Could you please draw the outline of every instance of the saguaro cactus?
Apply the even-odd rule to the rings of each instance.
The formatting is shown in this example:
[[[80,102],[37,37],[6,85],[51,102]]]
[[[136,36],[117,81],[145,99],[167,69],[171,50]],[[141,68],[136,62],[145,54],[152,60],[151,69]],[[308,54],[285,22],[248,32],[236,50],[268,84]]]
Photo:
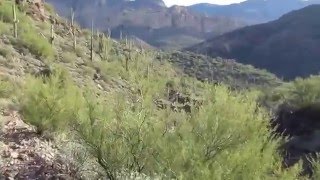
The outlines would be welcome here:
[[[125,68],[128,73],[129,71],[129,62],[132,58],[132,54],[131,43],[127,45],[126,44],[126,48],[124,50],[126,54],[125,63]]]
[[[99,53],[102,54],[105,48],[105,38],[104,33],[102,33],[98,35],[99,39]]]
[[[13,33],[15,38],[19,37],[18,36],[18,21],[16,11],[16,7],[15,2],[12,6],[13,16],[13,27],[14,33]]]
[[[110,28],[108,28],[107,33],[107,39],[110,39],[111,37],[111,32]]]
[[[103,60],[107,60],[108,58],[108,51],[109,53],[108,47],[109,35],[107,35],[107,38],[104,33],[100,33],[102,34],[99,34],[99,53],[101,57]]]
[[[92,62],[93,60],[93,49],[94,47],[93,42],[94,36],[93,38],[94,34],[93,19],[91,22],[91,41],[90,56]]]
[[[150,73],[150,64],[148,64],[147,67],[147,78],[149,81]]]
[[[120,41],[122,41],[123,37],[122,30],[120,30]]]
[[[74,11],[72,7],[71,9],[71,13],[70,11],[71,15],[70,13],[71,17],[71,29],[73,40],[73,47],[75,51],[77,45],[77,41],[75,31],[74,16]]]
[[[52,22],[51,27],[51,34],[50,41],[51,45],[53,45],[55,37],[54,30],[54,25]]]

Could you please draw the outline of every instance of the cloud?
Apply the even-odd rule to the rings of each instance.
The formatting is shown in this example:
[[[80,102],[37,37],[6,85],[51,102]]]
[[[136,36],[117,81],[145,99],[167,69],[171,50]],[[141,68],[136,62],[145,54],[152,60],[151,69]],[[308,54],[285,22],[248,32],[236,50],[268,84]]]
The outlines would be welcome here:
[[[190,5],[198,3],[206,3],[219,4],[223,5],[221,4],[226,4],[237,3],[245,0],[164,0],[164,2],[165,2],[167,6],[178,5]]]

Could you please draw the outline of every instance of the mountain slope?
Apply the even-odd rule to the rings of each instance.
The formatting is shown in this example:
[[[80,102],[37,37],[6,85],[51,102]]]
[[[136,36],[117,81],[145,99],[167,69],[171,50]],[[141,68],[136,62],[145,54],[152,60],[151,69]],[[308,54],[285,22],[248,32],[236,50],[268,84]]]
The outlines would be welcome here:
[[[245,65],[238,63],[231,59],[212,58],[207,56],[186,52],[172,52],[164,55],[163,57],[190,76],[196,77],[199,81],[207,81],[213,83],[219,83],[228,84],[231,88],[238,89],[245,89],[254,87],[257,88],[275,87],[283,83],[275,75],[264,70],[257,69],[249,65]]]
[[[217,15],[231,17],[237,17],[251,23],[260,23],[269,21],[274,20],[287,13],[293,10],[297,10],[313,4],[320,4],[320,0],[248,0],[243,2],[235,4],[228,5],[224,5],[220,6],[221,5],[205,4],[207,3],[193,5],[188,8],[199,13],[204,13],[204,14],[216,16]]]
[[[278,20],[269,23],[246,27],[212,39],[188,49],[192,51],[207,54],[214,57],[219,56],[226,58],[233,58],[242,63],[251,64],[257,67],[266,69],[281,77],[288,79],[294,78],[298,76],[307,76],[311,74],[317,74],[320,69],[320,48],[320,21],[316,18],[320,16],[320,5],[312,5],[297,11],[292,12],[285,15]]]
[[[268,127],[269,114],[256,101],[257,95],[256,91],[232,91],[229,87],[201,82],[185,75],[181,70],[187,72],[193,67],[192,63],[198,63],[201,71],[208,71],[205,61],[212,65],[215,75],[227,76],[230,70],[233,78],[243,77],[238,81],[245,82],[246,73],[255,77],[257,71],[236,63],[199,56],[194,54],[174,53],[168,57],[160,52],[138,48],[125,41],[118,42],[108,37],[99,41],[97,34],[80,28],[76,28],[77,35],[76,48],[73,42],[74,38],[69,32],[70,26],[65,24],[65,20],[48,13],[37,4],[38,0],[30,0],[16,11],[19,21],[18,36],[14,36],[12,10],[12,0],[2,0],[0,6],[0,82],[0,179],[183,179],[304,179],[301,174],[301,168],[283,168],[278,150],[280,140],[269,139],[272,134]],[[177,68],[173,68],[167,61],[178,62]],[[219,79],[211,75],[210,79]],[[182,152],[184,156],[175,156]],[[51,22],[56,22],[52,29]],[[158,104],[159,100],[166,103]],[[189,59],[185,65],[184,59]]]
[[[62,16],[70,18],[70,8],[74,8],[76,21],[84,27],[90,27],[92,18],[94,21],[94,26],[102,31],[107,31],[108,28],[111,29],[111,34],[113,38],[119,38],[121,33],[125,37],[126,35],[131,36],[135,36],[148,43],[153,46],[164,48],[179,48],[189,46],[197,43],[206,39],[235,29],[239,27],[243,27],[244,23],[235,18],[217,17],[206,17],[197,13],[192,12],[185,7],[175,6],[169,8],[165,7],[162,0],[140,0],[134,1],[120,0],[116,1],[112,0],[94,0],[90,1],[84,0],[48,0],[46,1],[52,4]],[[176,40],[167,40],[172,38]]]

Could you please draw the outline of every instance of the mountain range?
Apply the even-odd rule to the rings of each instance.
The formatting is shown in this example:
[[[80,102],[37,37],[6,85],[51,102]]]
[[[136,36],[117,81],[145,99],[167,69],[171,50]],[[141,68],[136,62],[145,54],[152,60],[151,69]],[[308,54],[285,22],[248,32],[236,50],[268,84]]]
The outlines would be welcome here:
[[[286,79],[292,79],[299,76],[305,77],[311,74],[318,74],[320,67],[320,22],[318,18],[320,15],[320,5],[312,5],[299,10],[297,10],[284,15],[277,20],[268,23],[250,26],[216,37],[202,43],[186,49],[187,50],[205,54],[211,56],[235,59],[241,63],[254,65],[256,67],[266,69],[277,75]]]
[[[73,8],[75,12],[75,18],[80,25],[84,27],[90,27],[93,18],[95,28],[104,31],[111,30],[113,38],[119,38],[122,32],[123,37],[128,36],[135,36],[153,46],[168,49],[186,47],[200,42],[208,38],[228,32],[243,26],[247,24],[235,18],[223,17],[207,17],[192,11],[186,7],[178,6],[166,7],[162,0],[137,0],[133,1],[123,0],[94,0],[90,1],[84,0],[47,0],[47,2],[51,3],[59,13],[61,16],[70,17],[70,9]]]
[[[239,62],[266,69],[285,79],[290,79],[300,76],[307,76],[318,72],[320,65],[317,61],[320,57],[319,40],[320,24],[318,20],[320,13],[319,5],[309,5],[320,3],[320,0],[250,0],[240,3],[220,6],[220,5],[199,4],[187,7],[181,6],[166,7],[165,3],[161,0],[94,0],[90,1],[82,0],[46,0],[54,6],[60,15],[70,18],[70,9],[74,9],[76,21],[83,27],[90,27],[93,19],[95,28],[101,31],[110,30],[112,38],[127,37],[148,47],[162,48],[166,50],[183,49],[216,57],[235,59]],[[247,26],[256,23],[267,22],[262,24]]]
[[[193,5],[188,8],[194,11],[205,15],[214,16],[219,16],[236,17],[241,19],[249,23],[260,23],[269,21],[274,20],[287,13],[293,10],[297,10],[313,4],[320,4],[320,0],[248,0],[243,2],[229,5],[217,5],[204,3],[198,4]]]

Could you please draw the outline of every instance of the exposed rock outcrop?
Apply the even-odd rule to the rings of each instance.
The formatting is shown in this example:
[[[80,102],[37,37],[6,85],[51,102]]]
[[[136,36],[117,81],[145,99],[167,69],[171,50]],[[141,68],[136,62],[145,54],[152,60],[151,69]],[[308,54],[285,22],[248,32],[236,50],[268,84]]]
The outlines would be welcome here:
[[[44,0],[15,0],[16,4],[24,6],[28,6],[26,13],[34,18],[38,20],[42,20],[43,21],[47,19],[48,17],[45,11]]]
[[[174,111],[184,111],[188,113],[190,113],[193,107],[194,108],[198,108],[202,105],[203,101],[203,100],[197,98],[193,98],[190,96],[186,95],[174,90],[170,90],[168,94],[168,99],[159,99],[155,100],[155,104],[159,107],[158,108],[164,109],[169,108],[173,110]]]

